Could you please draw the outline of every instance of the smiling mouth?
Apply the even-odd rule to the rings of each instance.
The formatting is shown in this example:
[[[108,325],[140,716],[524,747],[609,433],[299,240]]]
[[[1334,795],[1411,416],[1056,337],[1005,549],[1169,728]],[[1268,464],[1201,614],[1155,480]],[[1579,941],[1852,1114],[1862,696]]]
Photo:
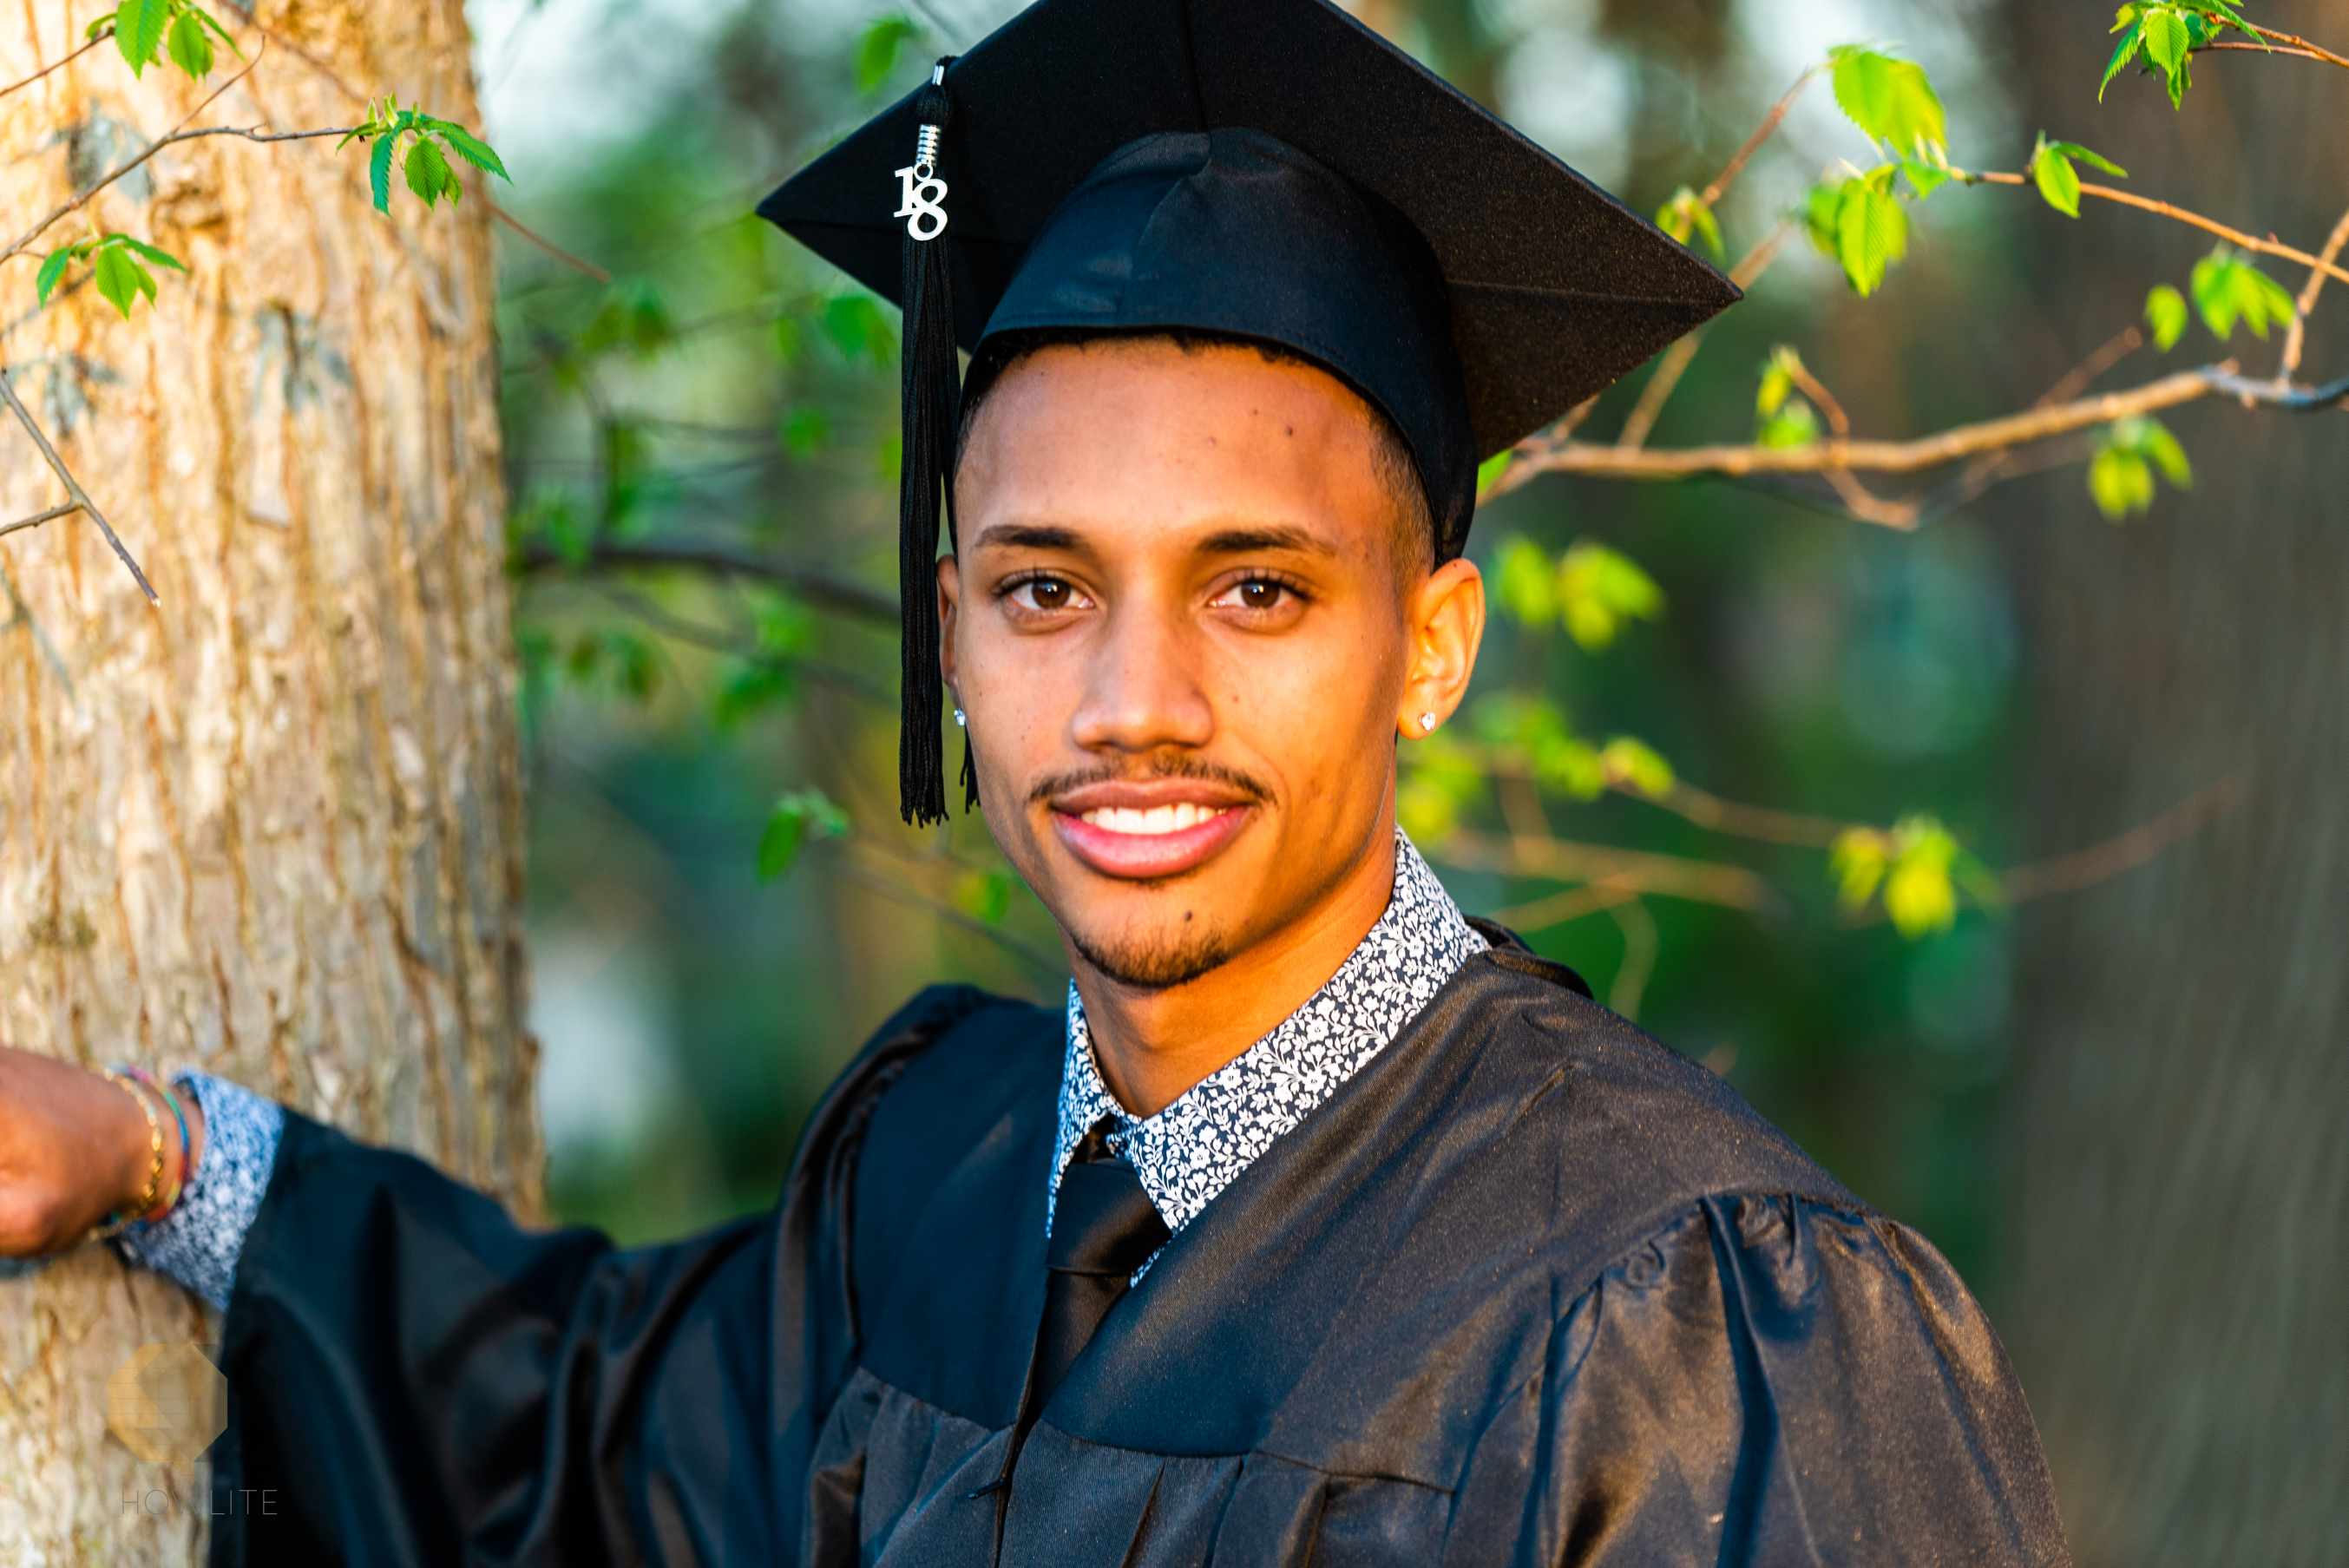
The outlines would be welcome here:
[[[1082,812],[1078,819],[1089,825],[1109,832],[1143,836],[1161,836],[1186,830],[1237,809],[1182,802],[1176,804],[1143,809],[1111,807],[1098,808]]]

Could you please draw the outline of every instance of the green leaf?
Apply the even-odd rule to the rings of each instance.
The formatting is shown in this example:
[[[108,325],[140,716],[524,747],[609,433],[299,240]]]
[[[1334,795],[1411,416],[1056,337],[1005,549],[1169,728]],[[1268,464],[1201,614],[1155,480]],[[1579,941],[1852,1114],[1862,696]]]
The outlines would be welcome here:
[[[2049,205],[2060,212],[2076,219],[2079,215],[2078,204],[2080,192],[2079,180],[2071,160],[2050,146],[2043,145],[2033,159],[2033,170],[2038,190]]]
[[[234,39],[210,12],[200,5],[190,4],[186,5],[186,14],[195,16],[203,26],[214,35],[240,58],[243,57]]]
[[[143,66],[153,61],[162,42],[170,10],[169,0],[122,0],[115,14],[116,42],[124,59],[131,66],[135,76],[143,75]]]
[[[192,12],[182,12],[171,26],[168,41],[169,57],[191,78],[202,79],[212,68],[214,55],[211,41]]]
[[[1647,744],[1630,736],[1611,738],[1599,755],[1609,782],[1626,787],[1648,798],[1656,799],[1668,795],[1674,786],[1674,772],[1664,758]]]
[[[1841,182],[1824,182],[1813,185],[1806,195],[1804,216],[1806,235],[1821,253],[1832,258],[1837,255],[1837,216],[1842,192]]]
[[[2141,18],[2146,53],[2154,65],[2165,72],[2174,74],[2188,54],[2189,39],[2184,17],[2173,5],[2158,5],[2148,9]]]
[[[1820,427],[1816,412],[1808,402],[1796,398],[1760,424],[1756,436],[1757,444],[1769,449],[1798,448],[1815,443],[1820,437]]]
[[[823,328],[840,353],[847,359],[866,358],[878,366],[887,366],[895,356],[895,338],[877,301],[870,294],[857,293],[836,295],[825,302],[823,315]]]
[[[2149,509],[2154,490],[2152,469],[2144,456],[2119,445],[2107,445],[2096,453],[2088,470],[2089,493],[2102,513],[2114,521],[2122,521],[2132,512]]]
[[[390,187],[390,177],[396,133],[387,130],[375,138],[370,156],[369,179],[374,205],[378,211],[388,215]]]
[[[406,182],[409,190],[431,207],[453,181],[453,174],[440,149],[439,143],[429,137],[419,135],[411,143],[404,166]]]
[[[796,457],[806,458],[821,449],[830,438],[831,427],[829,415],[823,407],[812,404],[792,408],[785,417],[781,427],[781,439],[785,448]]]
[[[46,258],[36,276],[36,299],[39,305],[45,306],[51,293],[76,254],[78,247],[67,246],[53,252]]]
[[[1557,603],[1569,634],[1584,649],[1595,652],[1610,645],[1626,621],[1655,618],[1664,601],[1661,588],[1637,563],[1608,546],[1588,540],[1576,542],[1556,565]]]
[[[1945,149],[1945,110],[1921,67],[1861,46],[1843,46],[1830,51],[1832,88],[1838,105],[1865,135],[1889,147],[1897,154],[1912,155]]]
[[[2189,309],[2184,296],[2173,286],[2163,284],[2150,290],[2146,300],[2145,318],[2158,349],[2165,353],[2174,346],[2183,334],[2189,319]]]
[[[1919,201],[1927,198],[1952,177],[1945,165],[1912,158],[1903,158],[1900,166]]]
[[[2126,30],[2109,62],[2099,85],[2097,97],[2100,103],[2106,88],[2140,47],[2143,36],[2142,25],[2133,19],[2127,24]]]
[[[2137,448],[2174,488],[2184,490],[2191,487],[2192,476],[2190,462],[2183,448],[2173,433],[2157,420],[2147,417],[2137,421],[2143,427],[2137,434]]]
[[[1881,882],[1890,859],[1886,836],[1872,829],[1855,827],[1841,831],[1831,843],[1828,866],[1838,885],[1838,900],[1845,908],[1855,911],[1865,906]]]
[[[2127,178],[2127,171],[2103,156],[2079,143],[2064,140],[2046,142],[2049,148],[2078,162],[2084,162],[2100,170],[2120,178]]]
[[[466,161],[511,183],[511,178],[499,156],[491,147],[460,126],[450,121],[435,119],[429,122],[431,129],[439,132],[451,149]]]
[[[1553,625],[1559,615],[1557,564],[1546,550],[1530,538],[1516,534],[1504,541],[1495,566],[1495,593],[1502,608],[1528,627]]]
[[[1756,395],[1756,415],[1765,418],[1776,414],[1794,388],[1795,371],[1801,362],[1795,353],[1790,346],[1781,346],[1774,351],[1765,366]]]
[[[1872,294],[1881,284],[1889,267],[1906,253],[1907,219],[1898,199],[1862,180],[1846,181],[1837,209],[1837,255],[1854,291],[1863,298]]]
[[[126,234],[112,234],[108,238],[127,246],[147,260],[184,273],[188,271],[186,265],[177,257],[155,246]]]
[[[1516,455],[1514,448],[1506,448],[1486,459],[1478,465],[1475,494],[1480,500],[1486,496],[1512,465]]]
[[[100,293],[127,319],[140,293],[154,294],[152,277],[120,246],[104,246],[96,251],[93,257],[95,282]]]
[[[788,870],[810,838],[842,837],[850,825],[844,812],[820,791],[812,789],[789,792],[777,799],[771,811],[759,845],[758,868],[761,879],[773,880]]]
[[[1658,227],[1683,245],[1691,245],[1694,240],[1702,239],[1707,251],[1718,261],[1725,255],[1723,237],[1714,211],[1692,187],[1683,186],[1677,190],[1655,216]]]
[[[895,67],[904,44],[919,35],[917,25],[903,15],[887,15],[875,20],[860,37],[855,49],[854,75],[858,94],[870,94],[880,87]]]

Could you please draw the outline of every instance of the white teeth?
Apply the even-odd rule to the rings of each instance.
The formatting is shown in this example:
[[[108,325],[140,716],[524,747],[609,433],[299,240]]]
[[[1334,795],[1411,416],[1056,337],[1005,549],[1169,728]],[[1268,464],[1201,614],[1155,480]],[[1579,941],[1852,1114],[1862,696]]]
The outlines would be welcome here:
[[[1102,808],[1082,812],[1081,820],[1110,831],[1137,835],[1162,835],[1187,830],[1221,814],[1226,809],[1185,802],[1143,810],[1122,808]]]

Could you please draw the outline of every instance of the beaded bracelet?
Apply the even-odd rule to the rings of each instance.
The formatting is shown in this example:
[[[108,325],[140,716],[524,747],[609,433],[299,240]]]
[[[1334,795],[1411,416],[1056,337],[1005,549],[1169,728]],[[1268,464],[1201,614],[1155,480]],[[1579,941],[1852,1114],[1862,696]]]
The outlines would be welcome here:
[[[121,1069],[159,1096],[171,1109],[180,1136],[181,1159],[170,1191],[161,1198],[160,1210],[140,1212],[139,1217],[150,1223],[159,1222],[169,1216],[176,1206],[192,1175],[192,1143],[184,1109],[179,1098],[166,1082],[159,1080],[139,1067],[128,1066]]]
[[[91,1240],[106,1240],[121,1233],[136,1215],[154,1207],[160,1197],[164,1169],[162,1131],[151,1101],[129,1077],[110,1068],[105,1071],[105,1078],[122,1088],[140,1107],[149,1130],[151,1163],[148,1185],[139,1202],[128,1211],[111,1212],[105,1222],[91,1233]]]

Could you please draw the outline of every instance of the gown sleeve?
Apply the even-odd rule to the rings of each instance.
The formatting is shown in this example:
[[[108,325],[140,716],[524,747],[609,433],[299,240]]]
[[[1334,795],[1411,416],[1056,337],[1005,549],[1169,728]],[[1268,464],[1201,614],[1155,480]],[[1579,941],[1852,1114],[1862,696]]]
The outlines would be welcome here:
[[[881,1028],[815,1109],[776,1206],[673,1243],[624,1250],[593,1229],[526,1230],[489,1198],[406,1154],[365,1145],[289,1110],[274,1169],[234,1274],[219,1360],[227,1380],[226,1429],[212,1451],[212,1568],[267,1563],[703,1563],[797,1561],[810,1503],[810,1460],[819,1429],[852,1365],[857,1329],[846,1262],[853,1171],[873,1107],[905,1062],[982,994],[942,985],[924,991]]]
[[[1599,1568],[1681,1561],[1728,1565],[2070,1564],[2042,1450],[2020,1387],[1985,1316],[1946,1261],[1920,1234],[1890,1220],[1785,1194],[1706,1198],[1622,1257],[1557,1321],[1549,1346],[1541,1446],[1525,1562]]]

